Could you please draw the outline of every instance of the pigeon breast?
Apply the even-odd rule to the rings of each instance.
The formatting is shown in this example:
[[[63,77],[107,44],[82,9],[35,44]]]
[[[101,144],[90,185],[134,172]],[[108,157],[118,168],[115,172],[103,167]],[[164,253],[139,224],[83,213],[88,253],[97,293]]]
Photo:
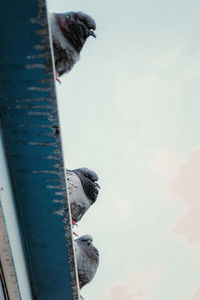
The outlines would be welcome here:
[[[99,186],[96,182],[97,179],[98,181],[98,177],[95,172],[86,168],[79,168],[81,169],[70,170],[66,170],[67,184],[68,191],[72,217],[73,221],[78,222],[89,208],[96,200],[98,195],[98,190]]]
[[[97,270],[99,263],[99,253],[97,249],[93,246],[92,241],[92,237],[89,235],[85,235],[75,240],[75,254],[76,256],[78,273],[79,281],[80,288],[81,288],[88,283],[93,279]]]
[[[51,30],[54,53],[55,67],[56,71],[59,75],[60,76],[65,73],[67,73],[72,69],[74,65],[80,58],[80,53],[76,52],[74,48],[70,43],[68,39],[66,39],[57,21],[55,12],[50,15]]]
[[[80,221],[80,220],[84,214],[89,208],[91,204],[91,202],[84,192],[83,187],[79,178],[74,172],[67,170],[67,185],[69,197],[70,204],[72,217],[72,220],[76,222]]]

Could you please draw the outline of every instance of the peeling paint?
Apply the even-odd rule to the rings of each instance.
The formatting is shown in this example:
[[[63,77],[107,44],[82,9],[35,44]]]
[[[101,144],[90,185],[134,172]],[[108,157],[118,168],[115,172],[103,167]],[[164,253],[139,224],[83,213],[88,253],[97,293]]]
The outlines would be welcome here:
[[[62,185],[47,185],[46,187],[50,189],[58,189],[62,188]]]
[[[36,146],[51,146],[56,147],[57,146],[55,142],[54,143],[40,142],[29,142],[29,145]]]
[[[51,88],[49,87],[39,87],[35,86],[35,88],[33,85],[32,87],[28,87],[27,90],[32,91],[46,92],[50,92],[51,90]]]
[[[35,174],[56,174],[57,176],[57,171],[53,170],[40,170],[36,171],[38,170],[33,170],[32,173]]]
[[[45,66],[42,64],[29,64],[25,66],[27,70],[28,69],[45,69]]]
[[[45,54],[43,53],[41,54],[34,54],[26,56],[26,58],[31,60],[32,59],[45,58]]]
[[[39,105],[41,106],[37,105],[15,105],[17,106],[8,107],[9,110],[14,109],[45,109],[48,108],[44,105]],[[53,104],[51,107],[49,104],[49,108],[53,109],[54,108]],[[51,125],[50,125],[51,127],[53,126]]]

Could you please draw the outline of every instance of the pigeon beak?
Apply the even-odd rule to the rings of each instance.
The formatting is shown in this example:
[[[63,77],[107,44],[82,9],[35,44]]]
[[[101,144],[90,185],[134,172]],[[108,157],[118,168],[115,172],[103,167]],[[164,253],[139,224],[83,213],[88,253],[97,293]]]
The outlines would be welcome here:
[[[93,29],[90,29],[89,34],[90,35],[94,37],[95,38],[96,38],[96,34],[95,34]]]
[[[101,189],[98,183],[95,182],[95,186],[99,188],[100,189]]]

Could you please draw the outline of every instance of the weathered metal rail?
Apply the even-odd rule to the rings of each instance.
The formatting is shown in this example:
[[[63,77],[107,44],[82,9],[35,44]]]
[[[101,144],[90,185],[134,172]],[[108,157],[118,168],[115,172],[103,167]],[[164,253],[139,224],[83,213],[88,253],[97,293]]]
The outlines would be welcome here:
[[[65,171],[62,152],[59,121],[55,88],[54,73],[52,62],[52,51],[47,18],[46,4],[44,0],[36,0],[28,1],[24,0],[14,1],[1,0],[0,7],[0,22],[1,26],[0,37],[0,128],[6,159],[5,163],[9,174],[13,198],[14,209],[18,223],[29,280],[33,299],[46,300],[79,299],[75,267],[70,217],[66,188]],[[7,187],[0,183],[1,190],[0,197],[3,212],[7,203],[4,196]],[[63,210],[63,216],[57,215],[56,210]],[[10,246],[12,255],[14,247],[11,242]],[[14,232],[8,232],[8,240]],[[5,216],[5,223],[9,222],[8,217]],[[15,258],[13,262],[15,268]]]

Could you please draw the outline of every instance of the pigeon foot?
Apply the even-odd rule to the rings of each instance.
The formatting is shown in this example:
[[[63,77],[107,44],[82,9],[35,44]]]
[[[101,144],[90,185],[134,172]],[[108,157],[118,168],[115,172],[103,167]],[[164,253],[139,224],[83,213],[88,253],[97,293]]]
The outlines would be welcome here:
[[[73,220],[72,219],[72,224],[73,226],[77,226],[78,227],[77,223]]]
[[[61,82],[59,78],[58,79],[59,75],[57,71],[56,73],[56,80],[61,86]]]
[[[73,231],[73,236],[74,234],[77,238],[78,237],[80,236]]]

